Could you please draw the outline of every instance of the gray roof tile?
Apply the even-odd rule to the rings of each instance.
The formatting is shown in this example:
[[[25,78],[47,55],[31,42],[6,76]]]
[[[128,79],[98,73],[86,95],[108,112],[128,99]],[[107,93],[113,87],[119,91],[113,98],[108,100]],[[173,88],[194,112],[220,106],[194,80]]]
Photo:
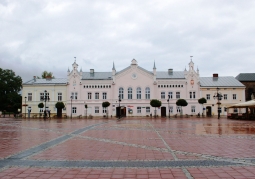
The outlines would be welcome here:
[[[90,72],[83,72],[82,75],[82,80],[112,80],[112,72],[95,72],[91,74]]]
[[[23,83],[23,85],[39,84],[65,84],[67,83],[67,79],[65,78],[54,78],[52,79],[39,79],[33,80],[35,79],[30,80],[27,82]]]
[[[212,77],[200,77],[200,86],[203,87],[246,87],[243,84],[233,77],[229,76],[225,77],[220,77],[216,78]]]
[[[240,73],[237,77],[236,75],[236,79],[240,81],[255,81],[255,73]]]
[[[168,71],[158,71],[160,72],[156,72],[156,76],[157,74],[156,78],[159,79],[184,79],[185,77],[184,72],[182,71],[173,71],[173,73],[171,74],[168,73]]]

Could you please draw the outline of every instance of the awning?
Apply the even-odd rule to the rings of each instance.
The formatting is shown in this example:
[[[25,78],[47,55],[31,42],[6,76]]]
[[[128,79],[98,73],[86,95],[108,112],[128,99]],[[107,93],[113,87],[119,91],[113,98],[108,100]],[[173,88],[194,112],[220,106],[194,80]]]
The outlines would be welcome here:
[[[251,107],[254,108],[255,108],[255,100],[250,100],[250,101],[239,103],[229,106],[228,108],[243,108],[250,107],[251,109]]]

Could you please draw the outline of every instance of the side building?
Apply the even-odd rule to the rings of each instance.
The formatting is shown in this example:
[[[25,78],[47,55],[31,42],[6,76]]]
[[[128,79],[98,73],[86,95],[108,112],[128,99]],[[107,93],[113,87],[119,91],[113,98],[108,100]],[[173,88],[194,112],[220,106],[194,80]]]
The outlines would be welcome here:
[[[236,79],[242,83],[242,84],[246,86],[245,95],[246,102],[247,101],[254,99],[255,99],[255,73],[240,73],[237,77],[236,75]]]
[[[201,81],[200,88],[201,96],[208,100],[206,104],[204,104],[204,110],[207,110],[203,113],[208,116],[214,115],[217,115],[218,111],[218,106],[221,113],[221,115],[227,115],[227,107],[237,103],[244,102],[245,100],[245,86],[233,77],[229,76],[220,76],[214,73],[212,77],[201,77],[200,80]],[[217,97],[217,93],[221,94],[220,106],[217,105],[218,101]],[[238,110],[236,109],[230,109],[228,110],[232,110],[228,112],[238,112]]]
[[[55,107],[55,104],[60,101],[66,103],[66,99],[67,79],[65,78],[56,78],[38,79],[34,76],[35,77],[31,80],[22,84],[22,112],[24,116],[25,112],[27,117],[31,117],[35,116],[39,117],[43,112],[46,108],[46,111],[50,110],[51,112],[51,116],[52,116],[56,115],[57,111]],[[38,103],[42,103],[44,104],[44,108],[38,108]],[[45,95],[46,93],[47,98],[50,98],[46,102],[42,99]],[[66,114],[65,108],[62,114]],[[26,106],[26,108],[24,104],[28,105]]]

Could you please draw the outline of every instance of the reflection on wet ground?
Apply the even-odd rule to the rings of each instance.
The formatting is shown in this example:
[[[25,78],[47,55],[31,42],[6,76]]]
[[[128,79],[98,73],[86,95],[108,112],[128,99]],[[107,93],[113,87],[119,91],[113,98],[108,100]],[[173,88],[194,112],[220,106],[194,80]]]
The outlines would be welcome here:
[[[0,178],[24,178],[28,177],[55,178],[74,178],[79,176],[84,178],[88,177],[95,178],[142,178],[220,178],[225,177],[234,178],[239,172],[240,178],[244,178],[248,176],[255,177],[255,169],[255,121],[241,120],[234,120],[223,118],[219,120],[215,118],[137,118],[134,117],[130,118],[125,118],[119,121],[115,119],[90,119],[36,120],[4,118],[0,118]],[[74,173],[78,174],[71,176],[69,172]],[[57,169],[47,170],[52,167]],[[219,167],[223,170],[218,172]],[[54,173],[58,173],[55,177]],[[47,172],[52,171],[52,174]],[[108,172],[106,177],[105,172]]]

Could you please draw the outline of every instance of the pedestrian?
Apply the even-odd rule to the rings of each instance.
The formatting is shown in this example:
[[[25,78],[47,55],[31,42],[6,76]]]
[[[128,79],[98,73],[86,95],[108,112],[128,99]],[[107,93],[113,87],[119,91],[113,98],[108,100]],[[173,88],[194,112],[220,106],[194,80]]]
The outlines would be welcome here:
[[[44,120],[46,120],[47,114],[45,109],[44,112]]]

